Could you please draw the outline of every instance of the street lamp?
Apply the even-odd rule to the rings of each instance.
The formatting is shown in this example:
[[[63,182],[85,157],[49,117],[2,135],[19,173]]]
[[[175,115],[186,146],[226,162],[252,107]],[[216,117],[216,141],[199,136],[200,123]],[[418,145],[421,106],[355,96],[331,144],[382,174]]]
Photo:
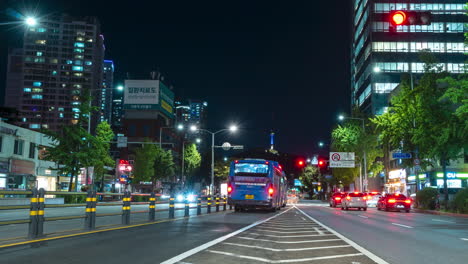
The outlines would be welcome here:
[[[319,142],[318,145],[320,147],[324,147],[325,144],[323,142]]]
[[[197,131],[198,128],[194,125],[191,125],[190,127],[190,131],[194,132]]]
[[[123,91],[124,90],[124,86],[120,85],[118,86],[117,87],[118,92],[119,91]]]
[[[232,125],[228,128],[219,130],[215,132],[214,132],[204,129],[197,128],[196,126],[191,126],[190,129],[191,131],[195,131],[197,130],[205,132],[211,134],[212,138],[212,144],[211,149],[212,153],[211,168],[211,176],[210,193],[213,194],[214,190],[214,159],[215,139],[215,135],[221,132],[226,131],[234,132],[238,130],[237,126],[233,125]]]
[[[178,130],[180,131],[184,129],[184,126],[181,124],[180,123],[177,127]]]
[[[367,159],[366,150],[364,147],[363,152],[364,171],[364,178],[366,182],[364,190],[363,187],[362,178],[360,183],[361,185],[361,191],[367,191],[367,183],[368,179],[367,174]],[[365,131],[365,120],[364,118],[348,117],[343,116],[345,115],[341,115],[337,118],[341,121],[345,119],[358,120],[360,120],[362,123],[362,127],[364,133]],[[361,171],[362,173],[362,170]]]
[[[197,138],[196,141],[196,143],[200,144],[201,143],[201,139],[199,138]]]
[[[24,21],[27,26],[33,27],[37,25],[37,19],[33,17],[26,17],[26,19]]]

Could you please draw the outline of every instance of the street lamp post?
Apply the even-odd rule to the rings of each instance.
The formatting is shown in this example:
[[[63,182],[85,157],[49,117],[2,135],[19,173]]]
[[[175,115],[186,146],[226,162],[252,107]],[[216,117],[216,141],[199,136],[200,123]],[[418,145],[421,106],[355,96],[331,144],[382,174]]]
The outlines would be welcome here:
[[[367,159],[366,150],[364,146],[363,151],[363,156],[364,176],[365,182],[364,187],[363,189],[363,184],[361,180],[361,191],[367,191],[368,180],[367,169]],[[350,119],[355,120],[359,120],[363,123],[362,124],[363,133],[365,133],[365,120],[364,118],[346,117],[342,115],[340,115],[339,118],[339,120]],[[362,174],[362,169],[361,172]]]
[[[205,129],[201,129],[197,128],[194,126],[191,127],[191,130],[194,131],[198,130],[211,134],[212,143],[211,146],[211,153],[212,151],[211,160],[211,179],[210,190],[210,194],[213,194],[214,192],[214,159],[215,139],[215,135],[221,132],[229,130],[229,131],[234,132],[237,130],[237,127],[233,125],[232,126],[226,129],[222,129],[215,132],[210,131]]]

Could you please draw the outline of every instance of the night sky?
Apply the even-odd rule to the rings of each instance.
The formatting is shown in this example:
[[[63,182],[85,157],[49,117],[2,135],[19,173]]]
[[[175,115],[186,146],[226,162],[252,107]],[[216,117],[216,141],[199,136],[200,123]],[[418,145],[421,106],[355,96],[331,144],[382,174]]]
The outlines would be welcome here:
[[[41,16],[53,13],[65,13],[82,16],[97,16],[101,21],[106,47],[106,59],[114,60],[116,70],[115,83],[123,83],[127,72],[133,77],[147,77],[151,70],[159,69],[170,83],[174,85],[176,96],[206,100],[208,104],[209,123],[207,129],[216,130],[237,122],[241,129],[235,136],[228,137],[232,144],[244,144],[246,148],[265,147],[269,146],[269,133],[272,128],[277,133],[277,150],[298,154],[309,155],[315,153],[318,140],[328,141],[331,128],[336,124],[336,115],[349,110],[349,66],[351,1],[344,0],[268,1],[141,1],[102,1],[44,0],[40,1],[4,0],[0,7],[3,12],[9,7],[23,14],[35,10]],[[7,47],[17,45],[22,33],[20,27],[0,26],[0,88],[4,90]],[[2,13],[0,22],[14,21],[15,18]]]

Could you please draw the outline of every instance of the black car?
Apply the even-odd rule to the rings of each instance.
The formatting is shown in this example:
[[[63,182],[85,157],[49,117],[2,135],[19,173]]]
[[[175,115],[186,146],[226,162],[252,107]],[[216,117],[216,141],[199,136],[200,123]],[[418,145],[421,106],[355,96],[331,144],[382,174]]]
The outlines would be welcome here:
[[[329,203],[330,207],[336,207],[341,205],[342,200],[345,193],[337,192],[338,193],[334,193],[330,198],[330,199]]]
[[[398,194],[386,194],[385,196],[381,197],[377,203],[377,209],[380,210],[390,211],[391,210],[398,210],[396,211],[404,210],[408,213],[410,212],[412,200],[401,194],[396,193]]]

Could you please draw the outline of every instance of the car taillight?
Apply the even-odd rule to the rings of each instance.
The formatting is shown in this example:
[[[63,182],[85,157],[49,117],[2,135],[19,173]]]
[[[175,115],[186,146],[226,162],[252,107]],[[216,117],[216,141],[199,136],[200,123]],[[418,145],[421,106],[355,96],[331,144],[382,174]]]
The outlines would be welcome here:
[[[274,191],[273,187],[269,187],[268,191],[269,195],[273,195]]]
[[[229,193],[231,193],[233,189],[232,190],[232,186],[228,186],[227,191]]]
[[[346,197],[347,200],[351,200],[351,197],[349,196]]]
[[[409,199],[408,199],[404,201],[406,202],[404,203],[411,204],[411,200]]]
[[[335,197],[335,201],[336,199],[337,201],[342,199],[340,198],[342,197]]]
[[[373,199],[371,198],[373,197],[369,195],[367,198],[369,200]]]
[[[364,195],[363,200],[367,200],[367,197],[365,196]]]
[[[397,201],[394,199],[390,199],[389,198],[388,203],[394,203]]]

